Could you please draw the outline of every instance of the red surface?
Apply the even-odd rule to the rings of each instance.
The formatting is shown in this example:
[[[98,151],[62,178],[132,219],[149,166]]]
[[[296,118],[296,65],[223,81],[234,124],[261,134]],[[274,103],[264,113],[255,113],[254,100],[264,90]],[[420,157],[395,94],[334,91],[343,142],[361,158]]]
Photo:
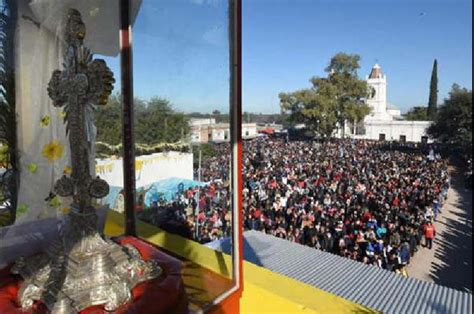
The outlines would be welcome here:
[[[188,307],[181,278],[181,268],[182,266],[180,261],[161,252],[153,246],[145,242],[133,237],[124,237],[116,241],[122,244],[131,244],[139,250],[145,260],[156,260],[163,269],[164,273],[161,277],[141,284],[137,286],[132,290],[133,302],[125,305],[118,309],[115,313],[119,314],[157,313],[186,313]],[[21,283],[21,277],[10,274],[9,267],[0,271],[0,313],[5,314],[46,313],[44,306],[40,303],[36,305],[34,309],[28,312],[24,312],[20,310],[16,299],[17,293]],[[80,314],[98,314],[107,313],[102,306],[96,306],[81,311]]]

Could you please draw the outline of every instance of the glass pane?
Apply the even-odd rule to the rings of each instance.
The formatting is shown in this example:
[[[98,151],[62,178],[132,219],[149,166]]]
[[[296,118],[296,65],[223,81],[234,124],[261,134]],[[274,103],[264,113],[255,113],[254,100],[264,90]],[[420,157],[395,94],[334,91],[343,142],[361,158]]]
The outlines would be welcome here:
[[[143,1],[133,31],[136,163],[136,214],[138,221],[138,234],[185,262],[182,276],[192,309],[201,308],[232,287],[232,257],[217,251],[221,242],[230,243],[232,207],[230,201],[230,137],[229,114],[230,110],[229,67],[228,1],[194,1],[184,0],[153,1]],[[197,294],[190,291],[203,284],[206,288]]]
[[[55,182],[64,175],[70,177],[72,170],[70,143],[66,130],[67,121],[65,102],[52,100],[63,91],[54,86],[54,70],[64,71],[68,45],[65,36],[68,13],[71,8],[78,11],[85,26],[84,46],[93,54],[93,59],[104,59],[114,73],[113,93],[120,90],[118,64],[120,50],[118,32],[118,7],[116,2],[96,3],[89,1],[14,1],[0,0],[1,54],[2,97],[0,95],[0,227],[14,223],[12,227],[0,229],[0,265],[12,262],[17,254],[9,254],[14,250],[20,250],[24,255],[41,251],[51,238],[57,235],[57,228],[52,227],[65,218],[71,208],[72,198],[59,196],[54,189]],[[110,116],[104,115],[115,103],[116,95],[107,104],[93,101],[88,102],[87,133],[90,157],[88,166],[92,176],[94,172],[94,148],[96,139],[103,142],[103,128],[95,128],[93,120],[94,114],[99,125],[110,122]],[[104,223],[106,209],[98,210],[100,225]],[[114,134],[116,140],[121,141],[120,127]],[[99,160],[98,175],[104,176]],[[31,238],[26,238],[27,234],[37,234]],[[109,92],[100,95],[106,99]],[[103,150],[99,147],[98,154]]]
[[[77,313],[94,305],[99,305],[113,312],[119,306],[130,307],[129,294],[143,277],[138,271],[143,269],[140,259],[132,248],[126,249],[101,235],[108,208],[116,190],[122,186],[122,164],[119,156],[121,147],[121,118],[119,53],[120,55],[118,1],[0,0],[0,258],[0,313],[12,313],[8,307],[10,295],[15,307],[19,302],[27,312],[44,312],[57,311],[56,306],[60,304],[64,313]],[[16,297],[5,290],[18,291]],[[136,8],[139,1],[132,1]]]

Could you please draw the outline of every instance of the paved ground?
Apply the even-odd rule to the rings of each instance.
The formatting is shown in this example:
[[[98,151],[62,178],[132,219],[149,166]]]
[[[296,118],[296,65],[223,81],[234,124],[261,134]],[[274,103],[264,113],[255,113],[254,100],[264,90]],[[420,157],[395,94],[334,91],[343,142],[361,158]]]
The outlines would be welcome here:
[[[456,172],[456,168],[451,168],[451,188],[448,193],[448,198],[442,209],[442,213],[435,225],[437,233],[432,250],[423,247],[415,255],[408,268],[408,276],[432,282],[460,290],[472,292],[472,190],[464,187],[462,175]]]

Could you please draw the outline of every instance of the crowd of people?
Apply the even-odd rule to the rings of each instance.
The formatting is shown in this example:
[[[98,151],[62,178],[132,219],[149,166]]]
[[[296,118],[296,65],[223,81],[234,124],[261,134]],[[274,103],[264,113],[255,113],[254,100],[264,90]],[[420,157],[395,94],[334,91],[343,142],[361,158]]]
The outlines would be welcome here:
[[[245,142],[243,175],[244,179],[243,202],[244,229],[258,231],[379,267],[400,272],[422,244],[431,249],[435,232],[433,223],[439,215],[449,187],[449,179],[446,161],[432,152],[427,154],[415,149],[390,148],[375,142],[360,140],[333,140],[323,142],[258,139]],[[166,221],[174,221],[189,230],[188,236],[202,243],[208,242],[230,235],[231,218],[228,183],[228,172],[230,161],[229,144],[216,144],[216,156],[203,161],[201,176],[202,181],[210,182],[208,186],[191,188],[179,194],[172,204],[154,204],[168,213]]]

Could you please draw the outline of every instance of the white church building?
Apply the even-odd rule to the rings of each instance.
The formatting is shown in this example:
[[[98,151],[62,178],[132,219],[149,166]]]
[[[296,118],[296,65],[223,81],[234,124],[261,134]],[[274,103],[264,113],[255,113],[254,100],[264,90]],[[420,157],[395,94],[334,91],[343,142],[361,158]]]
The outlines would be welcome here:
[[[368,85],[372,87],[374,92],[366,102],[372,109],[371,113],[365,117],[362,128],[354,128],[348,133],[346,129],[346,134],[352,134],[352,137],[360,139],[382,140],[406,142],[428,142],[427,129],[432,121],[410,121],[404,120],[399,109],[387,103],[387,80],[379,65],[375,64],[370,73],[366,78]]]

